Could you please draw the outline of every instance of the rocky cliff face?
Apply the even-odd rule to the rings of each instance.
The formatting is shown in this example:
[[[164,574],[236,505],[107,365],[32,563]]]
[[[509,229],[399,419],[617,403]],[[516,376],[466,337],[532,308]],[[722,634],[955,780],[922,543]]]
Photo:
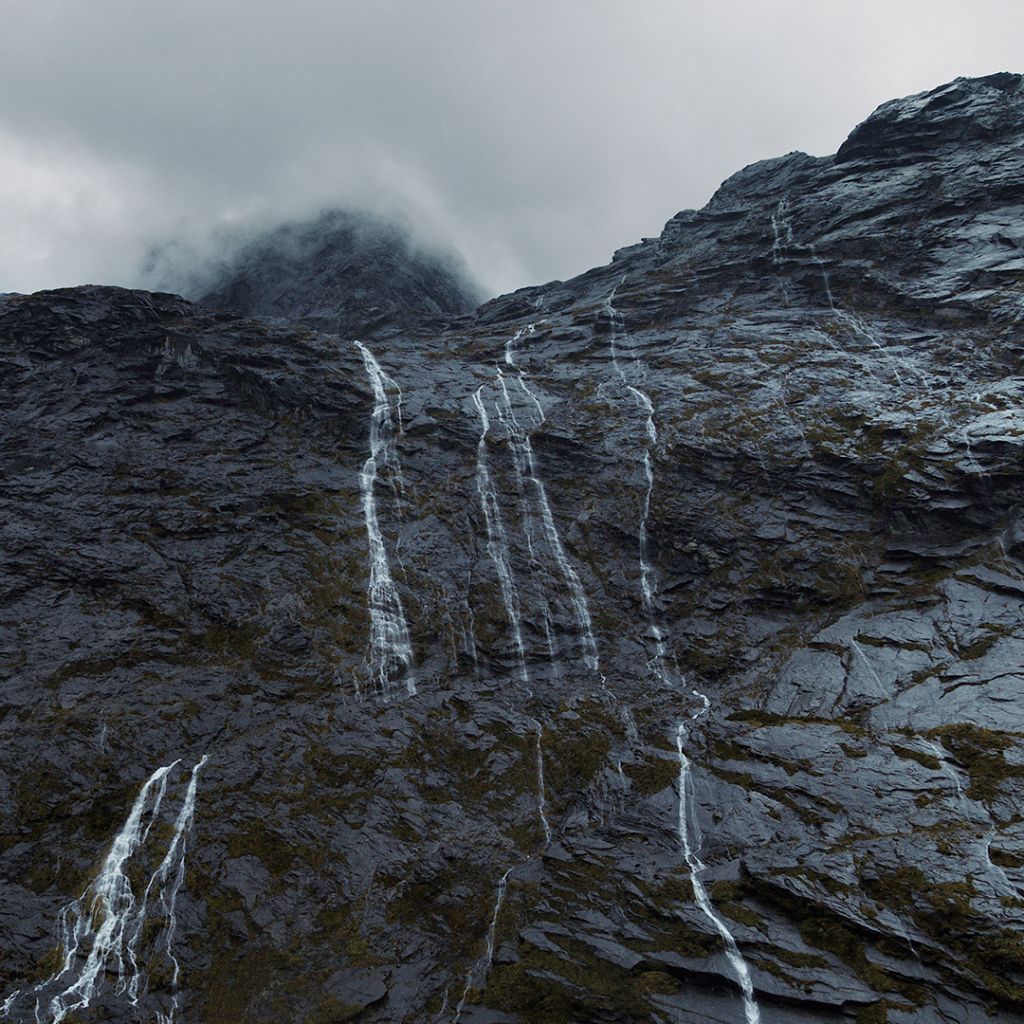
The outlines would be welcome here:
[[[1024,79],[998,74],[882,106],[832,159],[793,154],[741,170],[707,204],[582,277],[506,295],[439,329],[414,328],[372,341],[212,311],[168,295],[82,287],[2,303],[3,631],[0,942],[3,1012],[10,1021],[372,1022],[968,1022],[1024,1020],[1024,462]]]

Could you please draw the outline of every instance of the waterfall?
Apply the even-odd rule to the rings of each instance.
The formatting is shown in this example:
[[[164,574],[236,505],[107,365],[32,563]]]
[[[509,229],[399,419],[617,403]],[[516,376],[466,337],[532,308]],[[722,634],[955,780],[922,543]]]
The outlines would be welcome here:
[[[163,859],[147,884],[129,946],[129,951],[133,961],[145,921],[145,908],[155,884],[166,921],[164,933],[164,950],[172,965],[172,1006],[169,1015],[160,1015],[164,1024],[173,1024],[178,1007],[178,987],[180,976],[180,965],[172,950],[177,924],[176,909],[177,897],[184,880],[187,838],[191,831],[194,819],[198,774],[209,758],[204,754],[192,769],[186,795],[176,820],[173,838]],[[137,969],[128,984],[128,994],[133,1005],[137,1005],[139,996],[139,973]]]
[[[654,671],[661,683],[666,686],[670,684],[666,663],[667,651],[664,634],[656,619],[655,608],[655,585],[652,566],[649,561],[647,527],[654,484],[653,468],[649,451],[644,451],[643,464],[647,484],[642,503],[638,534],[639,546],[640,574],[643,608],[655,641]]]
[[[545,836],[545,846],[550,845],[552,838],[552,832],[546,812],[546,791],[542,743],[542,730],[539,722],[534,721],[535,729],[535,753],[538,797],[538,812]]]
[[[172,1006],[169,1014],[158,1013],[160,1020],[172,1023],[178,1006],[179,963],[171,950],[176,929],[176,901],[185,876],[186,841],[193,824],[198,776],[207,759],[205,754],[191,770],[191,777],[165,854],[138,899],[126,869],[134,856],[145,847],[166,795],[169,776],[180,761],[156,769],[142,786],[120,831],[116,835],[95,878],[78,898],[61,910],[59,918],[59,948],[63,948],[63,960],[56,972],[25,994],[35,994],[35,1018],[38,1023],[59,1024],[69,1015],[87,1008],[102,989],[108,975],[116,975],[113,993],[126,996],[131,1004],[137,1006],[145,979],[139,956],[139,943],[152,906],[159,903],[164,919],[161,948],[172,965]],[[16,991],[3,1003],[1,1013],[9,1014],[20,995]],[[43,995],[65,985],[48,998]]]
[[[925,743],[931,750],[939,765],[941,771],[951,782],[958,800],[962,803],[966,801],[966,797],[959,779],[956,774],[948,764],[946,751],[938,744],[933,741],[926,740]]]
[[[490,421],[481,398],[482,386],[473,394],[473,401],[481,421],[481,432],[478,444],[476,473],[477,487],[488,539],[487,549],[498,573],[503,600],[511,629],[522,681],[528,685],[528,677],[522,633],[519,599],[511,568],[506,534],[497,495],[490,475],[487,457],[486,440],[490,427]]]
[[[485,979],[493,962],[495,947],[497,924],[507,888],[507,882],[513,868],[509,867],[500,878],[497,888],[495,902],[486,938],[486,946],[484,954],[470,969],[467,973],[464,989],[456,1009],[452,1024],[458,1024],[474,981],[478,977]]]
[[[725,944],[727,958],[734,971],[742,993],[746,1024],[760,1024],[760,1011],[754,996],[752,981],[748,967],[740,952],[733,936],[722,919],[716,912],[701,879],[705,867],[690,840],[688,797],[691,786],[690,776],[691,764],[684,751],[683,745],[688,733],[688,723],[681,720],[676,729],[676,745],[679,762],[678,793],[678,837],[689,872],[695,899],[699,908],[713,925]],[[704,702],[704,707],[692,716],[691,721],[706,713],[709,703],[704,695],[694,691]]]
[[[501,394],[499,416],[506,429],[507,439],[521,477],[529,482],[535,497],[545,540],[569,592],[569,597],[577,624],[579,638],[586,664],[596,673],[599,669],[597,647],[585,594],[579,575],[569,559],[557,528],[544,485],[538,470],[529,432],[522,427],[515,413],[505,377],[499,370],[497,381]],[[539,427],[545,418],[538,399],[528,387],[520,370],[517,376],[518,386],[534,407],[538,417],[532,429]],[[515,366],[509,348],[505,360]]]
[[[657,621],[655,605],[657,586],[648,551],[648,523],[654,486],[652,450],[659,440],[654,418],[654,406],[649,396],[640,388],[629,383],[618,357],[617,340],[621,317],[614,305],[615,294],[625,279],[624,276],[604,301],[610,324],[609,343],[613,365],[623,386],[632,397],[644,417],[644,428],[647,440],[641,458],[646,485],[641,502],[638,537],[642,607],[655,643],[655,653],[652,662],[654,673],[663,685],[671,685],[667,664],[667,648],[663,631]],[[639,369],[639,362],[634,355],[633,364]]]
[[[396,383],[384,373],[371,352],[363,343],[356,340],[374,396],[369,435],[370,453],[360,473],[360,483],[369,550],[368,604],[371,620],[369,667],[371,677],[379,693],[389,698],[393,691],[392,675],[404,678],[407,694],[417,693],[412,669],[413,655],[407,623],[399,594],[391,574],[387,551],[378,520],[375,489],[379,471],[382,465],[392,469],[392,481],[401,486],[401,472],[395,449],[395,427],[387,388],[398,393],[397,408],[400,426],[401,392]]]
[[[923,373],[905,359],[882,345],[861,318],[857,314],[841,308],[836,303],[826,265],[818,254],[813,243],[799,244],[795,238],[789,213],[789,204],[786,198],[778,203],[776,212],[771,218],[774,236],[773,249],[773,259],[777,267],[781,264],[781,252],[783,247],[803,249],[807,252],[820,273],[828,307],[835,317],[857,336],[863,338],[888,362],[894,379],[899,386],[904,384],[898,366],[922,379]],[[831,347],[850,355],[833,343]],[[869,365],[869,373],[878,378]]]

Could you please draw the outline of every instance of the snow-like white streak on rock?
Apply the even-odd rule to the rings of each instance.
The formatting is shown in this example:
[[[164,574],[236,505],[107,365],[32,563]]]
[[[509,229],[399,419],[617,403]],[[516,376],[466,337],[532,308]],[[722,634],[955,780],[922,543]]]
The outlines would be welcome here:
[[[495,947],[497,923],[506,893],[508,879],[513,869],[511,866],[500,878],[497,889],[495,902],[486,938],[486,945],[485,952],[467,973],[465,985],[453,1019],[453,1024],[458,1024],[474,981],[478,977],[484,980],[493,962]]]
[[[584,590],[578,574],[569,559],[557,529],[545,488],[537,467],[528,430],[523,429],[515,414],[504,375],[499,372],[498,381],[502,396],[501,418],[506,429],[509,444],[517,461],[534,492],[545,539],[568,589],[571,604],[577,621],[579,637],[587,666],[598,672],[597,646]],[[539,417],[534,429],[543,423],[544,415],[536,396],[529,390],[520,371],[517,380],[520,388],[536,408]]]
[[[539,722],[535,722],[535,753],[538,797],[538,812],[545,836],[545,845],[551,845],[552,833],[546,811],[546,790],[542,744],[542,730]]]
[[[369,669],[377,689],[383,696],[390,696],[393,688],[392,676],[398,668],[409,695],[416,694],[411,641],[402,603],[391,573],[389,559],[378,519],[375,491],[380,465],[392,467],[396,481],[400,481],[400,472],[394,448],[395,428],[387,388],[398,391],[397,384],[383,372],[370,350],[362,342],[356,341],[374,396],[370,430],[370,454],[359,474],[369,551],[368,605],[371,619]]]
[[[481,420],[481,433],[478,441],[476,475],[478,493],[488,538],[488,552],[497,570],[504,604],[511,628],[522,682],[529,683],[521,625],[521,615],[519,599],[509,559],[509,551],[506,533],[497,496],[490,474],[487,456],[486,440],[490,427],[490,422],[481,396],[482,386],[473,394],[473,402]]]
[[[116,991],[123,991],[129,980],[125,978],[126,955],[134,975],[136,969],[128,944],[130,927],[136,908],[135,895],[124,868],[126,862],[146,840],[166,792],[168,775],[179,761],[155,770],[140,790],[122,828],[115,838],[96,877],[79,898],[63,909],[60,916],[60,943],[64,950],[64,960],[56,973],[36,986],[35,991],[41,991],[75,971],[80,949],[89,944],[85,960],[69,985],[51,999],[45,1012],[52,1024],[59,1024],[69,1013],[86,1008],[99,990],[107,973],[117,973]],[[37,1005],[36,1020],[42,1019]]]
[[[737,946],[735,939],[722,919],[716,912],[701,878],[705,866],[699,858],[697,850],[690,840],[689,807],[690,774],[691,764],[683,749],[688,730],[688,723],[681,720],[676,729],[676,745],[679,762],[678,793],[678,837],[689,872],[695,899],[699,908],[712,924],[725,944],[727,958],[734,971],[742,993],[746,1024],[759,1024],[760,1012],[754,996],[752,981],[749,969]],[[708,705],[704,697],[705,706],[692,717],[696,718],[706,712]]]
[[[136,963],[135,955],[146,918],[146,912],[152,892],[156,890],[166,921],[163,936],[164,950],[172,965],[172,1005],[169,1013],[159,1015],[166,1024],[173,1024],[178,1007],[178,987],[180,976],[180,965],[173,952],[173,941],[177,926],[176,909],[177,897],[184,880],[186,863],[187,841],[193,825],[199,773],[209,759],[205,754],[192,768],[185,797],[176,819],[172,840],[163,859],[151,877],[137,911],[134,930],[128,941],[128,954],[134,967]],[[129,998],[134,1005],[138,1004],[140,974],[136,966],[127,988]]]

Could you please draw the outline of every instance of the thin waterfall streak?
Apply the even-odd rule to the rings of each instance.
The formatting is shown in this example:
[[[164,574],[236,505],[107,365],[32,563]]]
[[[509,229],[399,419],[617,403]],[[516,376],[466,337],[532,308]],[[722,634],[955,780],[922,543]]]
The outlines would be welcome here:
[[[774,236],[773,257],[777,267],[781,262],[781,250],[783,245],[806,250],[819,271],[830,311],[855,334],[867,340],[889,363],[894,378],[901,387],[904,382],[897,368],[897,363],[921,376],[921,372],[881,345],[860,317],[837,306],[826,264],[818,254],[813,243],[800,245],[796,242],[789,214],[788,200],[784,199],[779,202],[776,213],[771,217]],[[785,239],[781,238],[781,229],[785,230]],[[868,368],[871,375],[877,377],[873,369]],[[849,354],[833,345],[839,351]]]
[[[957,797],[960,802],[966,802],[966,797],[959,779],[948,763],[946,753],[938,744],[933,741],[925,741],[926,745],[930,748],[939,764],[940,770],[951,782]]]
[[[159,884],[160,900],[166,919],[164,938],[165,952],[172,964],[172,985],[177,989],[181,966],[172,951],[172,945],[177,926],[176,907],[178,893],[184,880],[187,839],[193,825],[199,773],[209,759],[205,753],[192,769],[185,797],[175,822],[173,838],[163,859],[148,882],[136,916],[136,924],[127,947],[133,963],[138,941],[143,929],[148,902],[154,885]],[[139,974],[136,970],[127,988],[131,1003],[138,1004]],[[174,870],[174,879],[169,889],[164,888]],[[176,1006],[177,994],[175,990],[174,998]]]
[[[523,530],[529,558],[531,580],[537,589],[539,580],[540,591],[533,594],[533,599],[541,605],[543,612],[543,622],[550,664],[557,678],[561,677],[559,666],[559,651],[551,627],[550,608],[544,589],[545,585],[539,556],[535,522],[526,491],[527,466],[520,446],[513,440],[519,435],[519,424],[514,419],[507,390],[504,386],[504,378],[499,368],[495,384],[501,387],[503,397],[501,402],[495,399],[494,408],[506,436],[506,442],[513,457],[512,462],[517,492],[522,503],[523,519]]]
[[[658,438],[657,432],[654,420],[654,410],[653,405],[648,395],[639,389],[631,385],[627,385],[627,390],[633,395],[641,409],[645,412],[646,416],[645,427],[647,435],[651,445],[657,444]]]
[[[507,888],[507,881],[514,867],[509,867],[501,877],[498,883],[495,902],[486,938],[485,952],[467,973],[464,989],[453,1018],[453,1024],[458,1024],[465,1006],[474,981],[479,976],[484,980],[492,965],[495,948],[497,925]]]
[[[614,306],[614,299],[619,287],[624,283],[626,275],[624,274],[613,288],[604,303],[604,309],[609,319],[609,346],[613,367],[623,385],[627,385],[627,380],[618,359],[617,340],[617,327],[619,315]]]
[[[411,640],[402,602],[391,573],[387,551],[378,518],[375,490],[381,464],[392,468],[393,479],[401,479],[400,468],[394,449],[395,430],[386,385],[395,390],[398,386],[382,370],[371,352],[363,343],[356,340],[375,399],[370,426],[370,453],[360,473],[363,509],[369,549],[369,577],[367,597],[371,621],[369,670],[380,693],[386,697],[392,694],[392,670],[400,665],[408,696],[416,693]]]
[[[851,638],[849,642],[851,647],[860,658],[866,667],[877,687],[880,695],[884,695],[887,689],[878,675],[874,667],[861,647],[855,639]]]
[[[663,633],[657,621],[655,606],[656,585],[652,566],[649,561],[647,527],[654,484],[653,470],[649,451],[645,451],[643,458],[647,486],[642,503],[641,516],[638,532],[641,588],[643,608],[655,640],[655,650],[654,667],[656,674],[663,685],[668,685],[670,681],[665,663],[667,655],[667,651]]]
[[[507,888],[507,882],[513,868],[509,867],[499,881],[494,908],[486,940],[485,958],[483,965],[483,971],[484,977],[491,966],[495,949],[496,933],[499,916]]]
[[[136,904],[130,881],[124,871],[124,864],[146,840],[166,789],[168,774],[179,762],[156,769],[139,792],[124,825],[112,843],[98,875],[80,898],[61,911],[61,940],[66,952],[60,971],[35,987],[38,992],[74,969],[81,945],[92,936],[92,943],[83,965],[71,985],[51,998],[48,1009],[53,1024],[59,1024],[69,1013],[87,1007],[100,987],[109,961],[114,965],[119,989],[124,979],[125,929]],[[156,789],[148,823],[144,829],[142,823],[150,795]],[[67,928],[72,915],[75,921],[73,931]]]
[[[176,928],[176,900],[184,880],[186,839],[194,818],[198,773],[208,759],[205,754],[194,767],[166,852],[138,900],[126,869],[127,863],[147,842],[167,792],[169,776],[180,761],[156,769],[139,790],[122,828],[115,837],[96,876],[79,898],[62,909],[59,918],[60,943],[65,953],[60,967],[28,993],[36,995],[35,1014],[38,1023],[60,1024],[69,1014],[88,1008],[109,975],[115,975],[113,994],[127,994],[130,1003],[137,1005],[143,978],[138,945],[156,890],[164,917],[163,950],[172,965],[172,1007],[169,1015],[158,1012],[158,1020],[172,1022],[178,1005],[177,988],[181,968],[171,949]],[[21,994],[15,991],[3,1002],[0,1012],[8,1014]],[[66,985],[47,1000],[42,993]]]
[[[542,744],[542,730],[539,722],[535,722],[535,753],[538,801],[538,813],[543,829],[545,837],[545,846],[550,845],[552,838],[552,832],[546,811],[546,790]]]
[[[474,964],[467,972],[462,994],[456,1006],[455,1013],[452,1020],[452,1024],[459,1024],[460,1020],[471,990],[475,974],[476,964]]]
[[[691,884],[698,907],[715,928],[726,947],[726,956],[735,974],[742,993],[746,1024],[760,1024],[760,1011],[754,996],[753,984],[748,966],[739,950],[734,937],[722,919],[716,912],[701,878],[705,867],[690,839],[688,796],[691,784],[690,777],[691,763],[684,751],[683,743],[687,735],[687,723],[683,721],[678,724],[676,734],[676,745],[679,762],[678,793],[678,836],[685,860],[689,869]],[[706,712],[706,706],[694,718]]]
[[[550,603],[544,596],[541,601],[543,618],[543,625],[550,666],[553,675],[556,680],[561,679],[560,654],[552,626]]]
[[[497,494],[490,475],[487,456],[486,440],[490,427],[490,422],[481,396],[482,386],[473,394],[473,402],[481,420],[481,432],[477,449],[477,486],[488,539],[488,552],[497,570],[504,603],[512,632],[521,678],[525,685],[529,682],[521,624],[521,613],[518,595],[508,555],[508,542]]]
[[[498,382],[502,393],[503,411],[501,416],[515,460],[519,464],[522,477],[528,480],[534,491],[544,536],[568,588],[586,663],[596,673],[599,665],[597,647],[585,594],[579,575],[569,560],[556,525],[544,485],[538,470],[529,435],[521,426],[515,414],[504,376],[499,371]],[[525,393],[530,394],[520,375],[519,382]]]
[[[628,383],[617,357],[616,344],[621,317],[614,306],[614,296],[624,277],[604,303],[610,320],[610,344],[613,362],[623,384],[644,416],[647,441],[641,457],[646,486],[641,501],[638,529],[638,548],[641,594],[643,611],[655,643],[655,654],[647,664],[663,685],[669,685],[670,679],[666,664],[667,650],[664,635],[656,616],[656,602],[657,586],[653,567],[649,560],[647,528],[654,486],[652,450],[658,443],[658,435],[654,418],[655,412],[653,402],[643,390]]]

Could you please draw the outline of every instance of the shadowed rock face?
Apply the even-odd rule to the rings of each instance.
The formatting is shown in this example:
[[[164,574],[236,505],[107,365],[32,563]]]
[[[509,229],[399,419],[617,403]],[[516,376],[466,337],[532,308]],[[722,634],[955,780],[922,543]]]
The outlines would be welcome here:
[[[59,913],[91,884],[144,782],[178,757],[160,819],[127,874],[138,895],[165,853],[190,770],[204,755],[171,945],[165,905],[155,898],[135,949],[146,979],[134,1007],[111,977],[79,1019],[149,1022],[177,1001],[182,1022],[747,1021],[736,963],[706,904],[734,940],[765,1024],[1024,1020],[1024,411],[1024,83],[1001,74],[885,105],[855,131],[837,159],[795,154],[753,165],[729,179],[708,204],[579,278],[515,292],[436,329],[417,326],[368,342],[382,370],[382,400],[352,339],[306,326],[241,318],[159,294],[87,287],[7,299],[0,307],[3,578],[0,798],[0,975],[11,1021],[34,1020],[33,985],[67,988],[54,947]],[[373,659],[366,487],[372,453],[374,511],[414,654],[416,695],[407,697],[400,659]],[[698,899],[690,871],[705,863]]]

